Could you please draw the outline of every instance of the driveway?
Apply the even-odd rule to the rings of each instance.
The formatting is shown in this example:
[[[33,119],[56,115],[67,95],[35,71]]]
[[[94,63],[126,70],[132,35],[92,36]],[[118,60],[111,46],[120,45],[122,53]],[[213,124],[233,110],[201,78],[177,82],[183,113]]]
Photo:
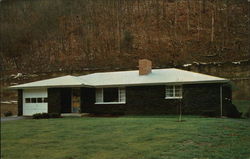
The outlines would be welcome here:
[[[17,116],[12,116],[8,117],[1,117],[1,122],[9,121],[16,120],[26,119],[29,117]]]

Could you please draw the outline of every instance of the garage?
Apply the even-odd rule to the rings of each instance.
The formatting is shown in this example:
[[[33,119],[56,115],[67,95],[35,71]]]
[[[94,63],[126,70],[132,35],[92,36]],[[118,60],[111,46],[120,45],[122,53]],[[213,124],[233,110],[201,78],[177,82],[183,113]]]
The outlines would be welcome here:
[[[23,115],[29,116],[37,113],[47,113],[48,111],[48,96],[47,89],[25,89],[23,92]]]

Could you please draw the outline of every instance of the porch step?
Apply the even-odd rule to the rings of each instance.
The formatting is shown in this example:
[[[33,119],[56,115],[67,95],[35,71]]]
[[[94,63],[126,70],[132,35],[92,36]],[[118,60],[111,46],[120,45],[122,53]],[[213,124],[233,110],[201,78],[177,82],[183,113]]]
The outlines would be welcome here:
[[[86,116],[84,115],[88,113],[62,113],[61,116],[64,117],[79,117]]]

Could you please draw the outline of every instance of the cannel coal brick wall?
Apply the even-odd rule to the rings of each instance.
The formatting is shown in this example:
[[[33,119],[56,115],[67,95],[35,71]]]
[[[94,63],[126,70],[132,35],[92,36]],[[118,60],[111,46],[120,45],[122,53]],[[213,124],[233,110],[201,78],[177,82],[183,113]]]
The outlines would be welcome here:
[[[82,112],[100,114],[106,113],[119,114],[124,114],[125,112],[126,104],[95,104],[95,88],[82,88],[81,91],[81,110]]]
[[[191,84],[187,85],[183,85],[183,113],[186,114],[195,114],[202,115],[219,116],[220,114],[220,84]]]
[[[23,114],[23,90],[19,89],[21,90],[18,90],[18,116],[24,115]]]
[[[178,114],[179,112],[180,105],[182,106],[182,110],[184,114],[209,115],[216,116],[220,116],[220,84],[190,84],[186,85],[183,85],[183,99],[165,99],[165,85],[153,86],[146,86],[126,87],[126,104],[95,104],[95,88],[81,88],[81,108],[82,112],[99,114],[103,113],[124,114]],[[227,89],[223,87],[224,99],[226,95],[230,102],[231,96],[230,89]],[[223,99],[223,104],[226,103]]]
[[[181,100],[177,99],[165,99],[165,86],[140,86],[138,87],[127,87],[126,90],[126,114],[176,114],[178,111],[178,107],[176,106],[180,105]]]
[[[176,109],[178,109],[177,105],[182,101],[178,100],[166,100],[165,97],[165,86],[142,86],[138,87],[126,87],[126,104],[94,104],[95,102],[95,89],[93,88],[82,88],[81,94],[82,98],[81,106],[82,110],[82,112],[91,113],[95,113],[99,114],[103,113],[122,114],[176,114],[178,110]]]
[[[48,91],[48,113],[61,113],[61,97],[60,88],[49,88]]]
[[[48,113],[71,113],[71,88],[49,88],[48,91]]]

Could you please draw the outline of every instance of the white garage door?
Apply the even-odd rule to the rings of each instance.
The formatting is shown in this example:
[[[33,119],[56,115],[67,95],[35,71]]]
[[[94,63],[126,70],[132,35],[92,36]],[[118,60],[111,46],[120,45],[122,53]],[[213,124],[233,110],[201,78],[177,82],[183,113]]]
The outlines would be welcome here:
[[[23,115],[32,115],[36,113],[43,113],[43,112],[47,113],[48,111],[48,106],[47,97],[48,97],[47,93],[47,89],[26,89],[28,90],[23,90]]]

